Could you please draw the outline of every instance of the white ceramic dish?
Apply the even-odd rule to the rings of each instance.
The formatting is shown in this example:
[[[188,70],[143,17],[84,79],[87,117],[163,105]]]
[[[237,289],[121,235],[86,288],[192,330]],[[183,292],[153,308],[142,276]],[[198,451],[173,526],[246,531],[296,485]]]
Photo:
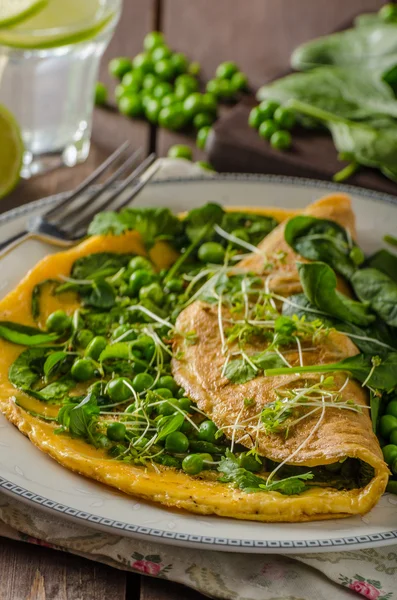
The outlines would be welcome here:
[[[294,553],[312,551],[348,550],[397,544],[397,497],[386,493],[376,507],[364,517],[296,524],[265,524],[189,514],[170,510],[138,500],[72,473],[41,452],[0,415],[0,489],[10,496],[47,511],[59,513],[59,518],[67,517],[87,526],[122,535],[183,546],[225,551]],[[252,206],[269,205],[294,208],[303,207],[321,196],[334,190],[350,192],[358,222],[359,240],[365,250],[370,251],[380,247],[383,234],[396,232],[397,224],[397,199],[390,196],[356,188],[309,180],[270,176],[238,176],[230,175],[204,179],[169,180],[154,182],[146,187],[136,204],[166,206],[178,211],[212,201],[227,205]],[[1,260],[0,295],[6,294],[39,259],[56,249],[42,242],[29,240]],[[0,241],[21,230],[27,216],[38,213],[61,197],[57,196],[22,207],[0,216]]]

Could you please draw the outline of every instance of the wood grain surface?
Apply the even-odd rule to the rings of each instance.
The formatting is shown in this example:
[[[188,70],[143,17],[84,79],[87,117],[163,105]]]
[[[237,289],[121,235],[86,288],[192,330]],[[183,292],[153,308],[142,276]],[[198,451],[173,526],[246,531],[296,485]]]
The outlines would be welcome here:
[[[384,3],[380,0],[195,0],[124,0],[124,11],[115,35],[102,61],[100,77],[113,91],[114,85],[107,72],[108,60],[116,56],[132,56],[140,51],[144,34],[160,25],[170,46],[202,64],[203,80],[211,78],[220,61],[234,59],[248,75],[251,83],[255,87],[287,70],[291,51],[299,43],[339,28],[360,12],[376,10]],[[68,554],[0,538],[0,600],[204,600],[204,596],[180,585],[161,580],[142,578]],[[194,146],[194,138],[161,130],[157,131],[140,121],[131,121],[110,110],[96,109],[95,114],[91,153],[86,163],[72,169],[60,169],[21,183],[12,195],[1,201],[0,212],[35,199],[75,187],[113,150],[127,138],[135,147],[142,147],[146,152],[156,144],[159,156],[165,154],[171,144],[183,142]],[[196,150],[195,159],[203,158],[203,154]]]

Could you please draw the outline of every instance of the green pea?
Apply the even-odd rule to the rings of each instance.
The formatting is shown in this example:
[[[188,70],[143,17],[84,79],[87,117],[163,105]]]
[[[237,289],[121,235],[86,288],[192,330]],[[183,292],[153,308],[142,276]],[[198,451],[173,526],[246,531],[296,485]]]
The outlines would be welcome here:
[[[183,101],[190,95],[192,91],[189,87],[184,84],[179,84],[174,87],[175,98],[179,101]]]
[[[88,344],[85,350],[85,356],[94,360],[98,360],[100,355],[107,345],[107,341],[105,337],[101,336],[95,336]]]
[[[248,242],[250,241],[248,233],[245,229],[239,228],[241,229],[238,229],[234,230],[230,233],[234,236],[242,240],[243,241]]]
[[[182,424],[180,428],[180,431],[185,434],[190,435],[191,435],[193,428],[193,427],[189,421],[187,420],[185,420]]]
[[[183,281],[180,279],[175,278],[170,280],[166,283],[166,290],[169,292],[175,293],[179,293],[183,291],[184,287]]]
[[[140,300],[150,300],[156,304],[161,305],[164,300],[164,295],[163,291],[161,287],[158,283],[152,283],[148,285],[140,288],[139,295]]]
[[[125,437],[126,433],[126,427],[123,423],[119,422],[114,422],[110,424],[109,424],[107,428],[107,436],[110,440],[118,442],[119,441],[123,441]]]
[[[230,61],[227,61],[222,63],[217,67],[215,75],[219,79],[231,79],[234,74],[238,72],[238,67],[235,62]]]
[[[49,332],[62,333],[69,329],[71,325],[71,318],[62,310],[57,310],[49,315],[46,321],[46,327]]]
[[[390,442],[395,445],[397,446],[397,428],[393,430],[392,431],[390,435]]]
[[[203,94],[202,95],[202,106],[204,111],[213,114],[215,117],[217,113],[217,101],[216,97],[212,94],[208,92],[207,92]]]
[[[126,57],[120,57],[112,59],[109,63],[109,73],[116,78],[121,79],[128,72],[132,70],[132,63],[130,59]]]
[[[144,356],[146,360],[150,360],[153,356],[155,352],[155,342],[150,336],[146,335],[140,335],[136,342],[136,346],[142,351]]]
[[[154,67],[154,71],[157,76],[161,79],[167,81],[171,80],[174,75],[174,69],[172,64],[170,60],[165,58],[155,62]],[[158,50],[160,49],[155,49]]]
[[[185,54],[181,53],[175,53],[171,56],[170,60],[174,70],[174,73],[178,74],[182,74],[186,72],[188,67],[188,60]]]
[[[145,90],[153,90],[154,88],[159,82],[160,81],[158,77],[151,73],[147,74],[146,74],[143,80],[142,84],[142,88]]]
[[[291,136],[289,132],[285,130],[276,131],[271,137],[270,142],[271,146],[275,149],[284,150],[288,149],[291,145]]]
[[[162,82],[157,83],[155,87],[153,88],[152,93],[153,97],[157,99],[160,99],[169,94],[173,92],[173,87],[170,83],[166,81],[162,81]]]
[[[129,270],[131,271],[135,271],[139,269],[149,271],[153,271],[153,264],[146,258],[142,256],[135,256],[129,261],[128,266]]]
[[[132,273],[129,280],[129,291],[133,296],[137,296],[141,288],[148,285],[153,282],[156,276],[152,271],[142,269],[138,269]]]
[[[128,405],[124,412],[128,414],[133,413],[136,411],[136,405],[137,404],[133,403],[129,405]]]
[[[397,458],[397,445],[392,444],[388,444],[382,448],[382,450],[385,462],[389,465],[391,465]]]
[[[131,389],[132,384],[130,380],[124,377],[119,377],[109,381],[106,387],[106,392],[110,399],[116,402],[122,402],[126,401],[132,397],[133,393]]]
[[[350,251],[349,253],[349,257],[353,262],[354,264],[358,266],[362,264],[365,260],[365,255],[362,249],[357,246],[353,246]]]
[[[167,399],[171,398],[173,397],[173,393],[170,389],[161,387],[157,389],[156,388],[155,393],[162,398]]]
[[[240,467],[245,469],[251,472],[259,472],[262,468],[262,463],[256,459],[254,455],[244,452],[239,455],[238,459],[238,463]]]
[[[190,399],[186,397],[182,397],[177,400],[177,406],[182,410],[189,413],[191,410],[192,403]]]
[[[140,393],[148,389],[152,386],[154,382],[154,378],[148,373],[140,373],[135,376],[132,382],[132,384],[136,392]]]
[[[215,170],[214,168],[209,162],[205,161],[196,161],[195,164],[196,165],[202,169],[210,171],[215,172]]]
[[[388,439],[392,431],[397,428],[397,419],[395,416],[386,414],[381,417],[379,421],[379,429],[380,433],[383,438]]]
[[[179,102],[177,102],[161,109],[158,120],[160,126],[172,130],[178,130],[184,127],[186,123],[186,117],[183,111],[182,104]]]
[[[214,443],[216,442],[215,434],[216,434],[218,430],[217,426],[213,422],[209,420],[204,420],[199,426],[198,439],[204,441]]]
[[[392,2],[386,4],[379,10],[378,14],[381,19],[386,22],[396,22],[397,20],[397,8],[396,3]]]
[[[175,86],[177,86],[181,85],[185,86],[192,92],[193,92],[197,91],[199,87],[199,83],[197,79],[191,75],[187,74],[183,74],[178,76],[177,76],[175,80]]]
[[[397,475],[397,457],[390,466],[391,470],[394,475]]]
[[[273,118],[274,115],[276,110],[280,107],[280,105],[277,101],[268,99],[269,100],[264,100],[259,104],[258,108],[262,116],[262,120],[269,119]]]
[[[207,142],[207,140],[212,130],[213,129],[209,126],[205,126],[198,130],[196,140],[196,144],[199,149],[204,150]]]
[[[164,45],[164,34],[158,31],[153,31],[151,32],[150,32],[144,37],[143,46],[146,51],[153,51],[156,47]]]
[[[296,118],[295,113],[291,110],[280,106],[275,110],[273,117],[275,122],[280,128],[285,129],[292,129],[296,122]]]
[[[153,98],[150,98],[146,103],[145,107],[144,108],[146,118],[153,124],[157,124],[160,111],[161,111],[161,105],[160,101]]]
[[[270,140],[273,135],[278,129],[277,125],[274,121],[270,119],[267,119],[261,123],[258,130],[259,136],[266,140]]]
[[[121,84],[128,92],[136,93],[140,91],[142,87],[143,79],[142,73],[139,71],[130,71],[124,75],[122,79]]]
[[[397,400],[391,400],[393,401],[389,402],[386,408],[386,411],[385,411],[387,415],[391,415],[397,418]]]
[[[147,74],[153,72],[153,62],[150,56],[147,52],[143,52],[136,55],[133,60],[132,63],[133,68],[139,70],[143,74]]]
[[[191,454],[186,456],[182,462],[182,468],[187,474],[192,475],[197,475],[202,471],[204,467],[204,462],[201,454]]]
[[[78,358],[73,364],[71,368],[71,373],[72,377],[78,381],[86,381],[93,378],[95,374],[95,364],[88,358]]]
[[[202,94],[198,92],[193,92],[184,100],[183,105],[183,109],[185,113],[187,118],[193,119],[196,114],[200,113],[203,109]]]
[[[144,113],[144,109],[140,95],[126,92],[124,95],[122,95],[118,103],[118,108],[120,113],[126,116],[134,118],[141,117]]]
[[[196,77],[200,74],[201,70],[201,66],[199,62],[195,61],[194,61],[192,62],[191,62],[188,68],[188,73],[193,76]]]
[[[76,337],[77,344],[82,348],[86,348],[91,341],[94,337],[94,336],[93,332],[87,329],[81,329],[81,330],[77,332]]]
[[[248,121],[249,126],[256,129],[260,129],[259,128],[264,119],[258,106],[257,106],[250,110]]]
[[[115,329],[112,334],[112,339],[117,339],[121,337],[122,337],[122,341],[131,341],[136,340],[137,336],[136,332],[132,330],[130,325],[126,324],[122,324]]]
[[[185,453],[188,449],[189,445],[189,441],[187,437],[181,431],[176,431],[169,434],[166,438],[165,443],[165,447],[167,451],[175,453]]]
[[[180,387],[177,392],[177,397],[179,398],[183,398],[185,396],[185,392],[184,388]]]
[[[214,115],[208,112],[202,112],[204,113],[199,113],[194,116],[193,121],[193,125],[196,129],[200,129],[203,127],[211,125],[214,121]]]
[[[248,78],[244,73],[240,72],[236,72],[232,77],[231,79],[231,83],[235,90],[238,91],[247,91],[248,89]]]
[[[126,88],[121,84],[118,84],[115,88],[115,90],[114,94],[117,104],[120,100],[127,92]]]
[[[156,386],[158,389],[165,388],[169,390],[173,393],[176,393],[178,389],[178,386],[173,377],[169,375],[165,375],[165,376],[160,377],[158,381]]]
[[[168,59],[172,56],[172,52],[170,48],[165,44],[161,44],[163,45],[158,45],[151,53],[151,57],[153,62],[155,63],[164,59]]]
[[[97,82],[95,86],[95,104],[98,106],[104,105],[106,103],[108,95],[108,91],[106,85],[101,82]]]
[[[223,264],[225,257],[225,250],[222,245],[216,242],[206,242],[201,245],[198,251],[198,257],[201,261],[206,263]]]
[[[157,412],[159,415],[166,416],[170,416],[175,412],[175,408],[167,401],[165,400],[156,406]]]
[[[174,93],[170,93],[161,98],[161,105],[163,108],[171,106],[177,103],[178,101]]]
[[[193,156],[191,148],[188,146],[180,144],[178,144],[170,147],[167,153],[167,156],[171,158],[183,158],[187,160],[191,161]]]

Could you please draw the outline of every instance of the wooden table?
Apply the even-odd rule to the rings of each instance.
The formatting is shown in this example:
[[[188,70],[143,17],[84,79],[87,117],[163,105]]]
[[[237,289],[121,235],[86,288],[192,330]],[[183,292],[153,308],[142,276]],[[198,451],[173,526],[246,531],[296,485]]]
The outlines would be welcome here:
[[[162,29],[170,46],[175,50],[184,52],[192,59],[201,62],[203,79],[207,80],[213,76],[217,64],[224,60],[234,59],[248,75],[253,88],[286,70],[292,49],[301,42],[336,29],[360,12],[377,10],[384,2],[380,0],[301,0],[215,0],[124,0],[124,12],[117,31],[102,63],[101,80],[114,87],[107,73],[107,61],[114,56],[132,56],[140,51],[144,34],[153,29]],[[3,539],[0,546],[0,600],[199,600],[205,597],[179,585],[130,574],[63,553]],[[183,135],[155,129],[143,122],[126,120],[114,111],[96,110],[91,153],[86,163],[75,168],[58,170],[22,183],[15,192],[1,202],[1,211],[76,186],[102,160],[124,140],[129,139],[135,147],[142,147],[145,153],[156,150],[159,155],[164,155],[171,144],[183,142],[194,147],[194,140]],[[195,159],[202,158],[203,154],[195,149]]]

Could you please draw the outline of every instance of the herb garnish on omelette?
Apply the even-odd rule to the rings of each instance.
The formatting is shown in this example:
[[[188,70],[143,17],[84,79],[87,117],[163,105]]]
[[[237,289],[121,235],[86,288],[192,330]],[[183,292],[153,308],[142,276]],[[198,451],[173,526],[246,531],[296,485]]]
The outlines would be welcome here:
[[[40,448],[67,467],[135,495],[194,512],[265,521],[299,521],[362,514],[371,509],[385,489],[391,470],[397,474],[397,445],[389,442],[392,437],[397,383],[397,282],[382,265],[390,265],[395,255],[366,258],[355,241],[354,217],[348,197],[337,195],[320,200],[298,215],[274,209],[229,211],[210,203],[179,218],[166,209],[124,209],[120,214],[100,213],[90,226],[91,237],[71,250],[47,257],[0,304],[0,409]],[[383,456],[376,434],[382,432]],[[393,490],[397,483],[391,478],[388,489]]]

